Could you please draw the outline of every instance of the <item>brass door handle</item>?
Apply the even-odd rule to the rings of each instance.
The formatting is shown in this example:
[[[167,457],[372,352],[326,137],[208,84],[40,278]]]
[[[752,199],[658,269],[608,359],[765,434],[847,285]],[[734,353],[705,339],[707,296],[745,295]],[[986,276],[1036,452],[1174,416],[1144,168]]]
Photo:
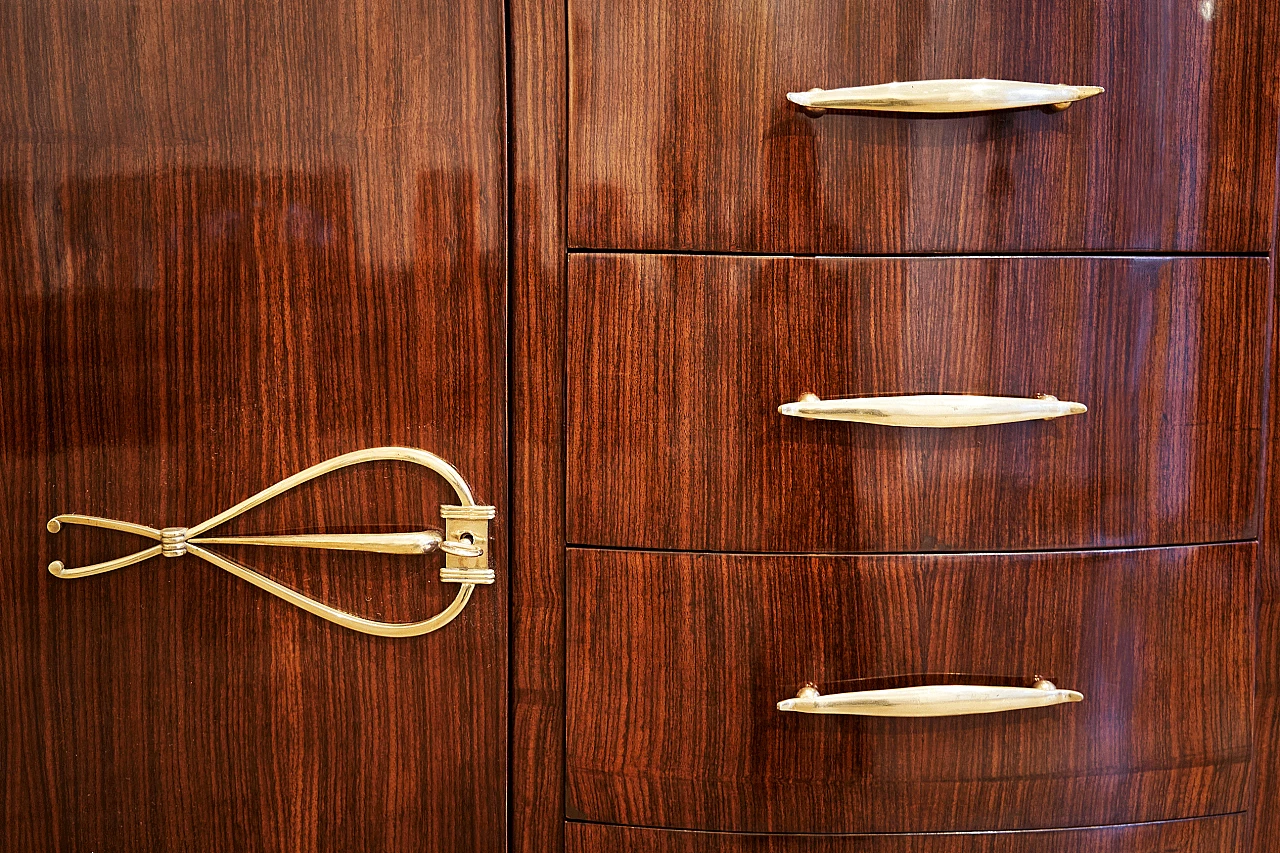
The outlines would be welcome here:
[[[778,406],[778,411],[784,415],[807,419],[831,420],[902,427],[943,428],[965,427],[1050,419],[1085,413],[1088,407],[1078,402],[1064,402],[1049,394],[1030,398],[951,394],[914,395],[823,400],[812,394],[804,394],[799,401]]]
[[[1058,689],[1052,682],[1037,678],[1031,687],[963,685],[934,685],[822,695],[813,684],[802,687],[797,696],[777,703],[778,710],[806,713],[894,717],[922,717],[955,716],[1029,709],[1082,701],[1084,697],[1078,691]]]
[[[326,460],[289,477],[194,527],[157,529],[138,524],[93,516],[70,514],[57,515],[46,524],[50,533],[58,533],[64,524],[91,526],[132,533],[160,543],[117,559],[79,568],[67,568],[60,560],[49,563],[48,570],[59,578],[79,578],[124,568],[158,556],[177,557],[190,553],[284,600],[333,623],[364,633],[392,637],[418,636],[437,630],[452,621],[468,602],[475,586],[493,584],[496,577],[488,561],[489,542],[488,523],[495,515],[495,507],[477,505],[465,480],[453,466],[430,452],[408,447],[384,447],[356,451]],[[400,533],[364,534],[316,534],[245,536],[203,536],[206,532],[295,487],[341,468],[373,461],[405,461],[425,467],[442,476],[458,494],[459,504],[440,507],[445,529]],[[392,554],[426,554],[437,550],[445,554],[445,564],[440,573],[440,581],[461,584],[455,598],[440,614],[420,622],[392,623],[367,619],[326,605],[207,548],[218,544],[308,548]]]
[[[789,92],[787,99],[816,113],[832,109],[932,113],[960,113],[1004,110],[1041,106],[1064,109],[1072,103],[1103,93],[1105,89],[1095,86],[1081,86],[984,79],[942,79],[891,83],[826,90],[817,88],[804,92]]]

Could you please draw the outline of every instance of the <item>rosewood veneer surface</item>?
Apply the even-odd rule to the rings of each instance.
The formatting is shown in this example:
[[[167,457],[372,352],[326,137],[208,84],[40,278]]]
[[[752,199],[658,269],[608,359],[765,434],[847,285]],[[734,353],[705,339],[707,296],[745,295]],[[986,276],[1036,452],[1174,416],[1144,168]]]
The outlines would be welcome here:
[[[742,835],[572,823],[568,824],[566,853],[1237,853],[1246,825],[1242,815],[1230,815],[1206,819],[1072,830],[1002,833],[829,836],[809,835]]]
[[[1046,258],[809,259],[649,255],[573,255],[569,268],[567,387],[568,540],[573,543],[643,548],[783,552],[1012,550],[1174,544],[1246,539],[1256,536],[1268,264],[1257,258]],[[826,398],[908,393],[966,393],[1033,397],[1044,392],[1089,406],[1088,413],[1051,420],[957,429],[913,429],[790,418],[776,410],[809,391]]]
[[[838,557],[702,555],[572,549],[568,561],[568,800],[572,815],[599,822],[729,831],[813,833],[954,831],[1070,827],[1214,815],[1244,810],[1250,758],[1255,544],[1170,549],[1032,554]],[[1038,675],[1085,695],[1082,702],[1035,709],[954,717],[888,718],[784,713],[774,706],[811,681],[826,694],[884,686],[875,681],[907,679],[916,684],[1029,682]]]
[[[4,853],[228,851],[496,852],[505,844],[507,749],[505,330],[504,10],[501,1],[297,0],[56,0],[0,3],[0,506],[0,845]],[[44,570],[52,558],[78,567],[140,549],[139,538],[76,526],[51,536],[44,524],[55,512],[84,512],[156,526],[194,525],[302,468],[351,450],[397,444],[432,450],[459,468],[482,503],[498,504],[492,563],[500,582],[477,590],[465,611],[442,632],[410,639],[366,636],[325,622],[191,556],[153,561],[95,577],[61,581]],[[401,464],[351,468],[281,497],[220,529],[228,534],[412,530],[439,524],[439,504],[458,500],[439,477]],[[241,547],[224,552],[320,600],[374,619],[412,621],[440,612],[458,589],[438,581],[439,558]]]
[[[568,214],[570,246],[594,249],[820,253],[1119,251],[1268,251],[1272,234],[1277,116],[1275,59],[1280,45],[1280,6],[1270,0],[1056,0],[1050,2],[835,0],[693,3],[682,0],[570,0]],[[1036,109],[955,116],[831,112],[816,118],[785,99],[790,91],[966,76],[1102,86],[1107,92],[1057,113]]]

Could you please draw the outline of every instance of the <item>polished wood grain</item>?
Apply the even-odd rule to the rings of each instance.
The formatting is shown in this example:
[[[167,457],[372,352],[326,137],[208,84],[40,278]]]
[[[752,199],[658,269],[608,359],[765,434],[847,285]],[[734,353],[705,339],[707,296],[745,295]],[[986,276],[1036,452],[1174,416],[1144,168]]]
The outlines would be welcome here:
[[[1268,251],[1274,189],[1280,7],[1270,0],[1216,0],[1184,3],[1081,0],[1011,4],[989,0],[937,3],[824,0],[691,4],[677,0],[570,0],[570,245],[589,248],[822,253],[1099,250]],[[1107,92],[1059,113],[1039,109],[941,118],[845,112],[814,117],[785,99],[788,92],[900,81],[974,77],[1102,86]]]
[[[1173,853],[1235,853],[1240,850],[1244,820],[1237,814],[1217,818],[1071,830],[953,835],[861,835],[849,836],[785,835],[740,835],[573,823],[568,826],[568,853]]]
[[[692,256],[574,255],[570,261],[567,414],[568,531],[571,543],[630,547],[744,551],[966,551],[1128,546],[1246,539],[1255,536],[1268,264],[1264,258],[805,259]],[[1030,396],[1046,393],[1088,405],[1089,413],[1053,420],[960,429],[911,429],[788,418],[775,409],[807,392],[829,397],[948,393]]]
[[[0,847],[7,851],[453,851],[502,849],[506,824],[507,639],[504,411],[505,232],[503,4],[496,2],[282,0],[278,2],[61,2],[0,4],[0,376],[0,603]],[[162,559],[84,581],[55,580],[43,568],[55,556],[74,566],[134,551],[136,539],[87,529],[46,534],[44,520],[61,511],[92,513],[156,526],[195,524],[281,478],[341,452],[390,443],[424,448],[457,465],[481,501],[499,505],[492,555],[500,583],[479,589],[459,619],[438,633],[410,640],[367,637],[324,622],[192,558]],[[239,518],[225,533],[372,532],[435,524],[448,488],[428,474],[388,463],[334,474]],[[377,619],[404,620],[434,615],[457,589],[437,582],[439,559],[227,547],[227,553],[325,601]]]
[[[823,833],[967,831],[1085,826],[1216,815],[1245,809],[1250,747],[1255,545],[1243,544],[1176,549],[996,555],[781,557],[572,550],[568,567],[568,799],[570,812],[590,821],[726,831]],[[977,716],[901,719],[780,713],[774,705],[811,681],[824,693],[931,683],[1029,683],[1037,674],[1084,695],[1082,703]]]
[[[510,853],[560,853],[564,848],[564,445],[565,235],[566,79],[565,5],[561,0],[509,0],[508,15],[511,73],[510,101],[512,216],[512,289],[510,401],[512,530],[519,532],[511,542],[511,670],[512,714],[510,781]]]

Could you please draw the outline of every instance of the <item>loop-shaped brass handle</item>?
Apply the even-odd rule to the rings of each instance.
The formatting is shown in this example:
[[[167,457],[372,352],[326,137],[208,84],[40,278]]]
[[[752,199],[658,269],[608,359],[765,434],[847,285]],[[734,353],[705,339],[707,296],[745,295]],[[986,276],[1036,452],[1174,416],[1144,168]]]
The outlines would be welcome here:
[[[819,88],[787,94],[788,100],[816,113],[831,109],[932,113],[968,113],[1042,106],[1064,109],[1074,102],[1098,95],[1105,90],[1100,87],[984,79],[949,79],[900,82],[826,90]]]
[[[806,419],[831,420],[902,427],[949,428],[991,425],[1036,420],[1045,420],[1085,413],[1088,409],[1084,404],[1060,400],[1050,394],[1029,398],[952,394],[907,395],[823,400],[812,394],[804,394],[799,401],[778,406],[778,411],[784,415]]]
[[[124,557],[79,568],[67,568],[60,560],[49,563],[48,570],[59,578],[79,578],[127,567],[157,556],[178,557],[190,553],[290,603],[331,622],[362,633],[392,637],[419,636],[436,630],[451,622],[466,605],[475,586],[495,583],[494,573],[488,562],[488,521],[495,516],[495,507],[477,505],[464,478],[451,464],[424,450],[402,447],[383,447],[356,451],[326,460],[263,490],[223,512],[191,528],[173,527],[157,529],[134,523],[77,514],[61,514],[48,521],[47,530],[57,534],[64,524],[91,526],[136,534],[160,543]],[[444,530],[374,534],[316,534],[244,536],[206,536],[202,534],[299,485],[345,467],[373,461],[403,461],[426,467],[443,477],[458,495],[459,504],[441,506]],[[217,544],[309,548],[391,554],[424,554],[439,550],[447,556],[440,574],[441,581],[460,584],[459,592],[444,611],[427,620],[405,623],[390,623],[367,619],[324,604],[205,547]]]
[[[821,695],[815,685],[809,684],[801,688],[797,696],[777,703],[777,710],[819,714],[901,717],[927,717],[967,715],[1036,708],[1082,701],[1084,696],[1076,691],[1059,689],[1051,682],[1037,677],[1031,687],[966,685],[933,685]]]

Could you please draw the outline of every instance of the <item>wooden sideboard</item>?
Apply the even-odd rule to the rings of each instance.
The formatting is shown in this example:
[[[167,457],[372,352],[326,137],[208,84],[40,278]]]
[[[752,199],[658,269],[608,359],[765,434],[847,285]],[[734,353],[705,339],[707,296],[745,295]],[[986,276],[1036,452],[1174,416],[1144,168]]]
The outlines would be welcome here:
[[[1280,349],[1275,333],[1280,7],[1268,0],[1063,0],[1048,2],[553,0],[55,0],[0,1],[0,508],[0,850],[17,852],[201,850],[576,853],[1264,853],[1280,850]]]
[[[516,540],[513,586],[513,841],[517,850],[737,853],[745,851],[1270,851],[1280,836],[1276,714],[1277,548],[1273,308],[1274,304],[1278,10],[1266,3],[781,3],[571,0],[512,4],[514,234],[513,498],[520,528],[556,532],[552,542]],[[957,684],[1024,687],[1049,681],[1083,700],[991,715],[902,717],[786,713],[790,696],[879,714],[906,695],[950,696]],[[1071,403],[1068,416],[950,429],[886,427],[894,413],[956,394]],[[1079,101],[953,113],[912,99],[938,84],[833,94],[839,87],[944,80],[966,101],[1024,90],[991,80],[1080,85]],[[813,110],[812,102],[844,97],[865,108]],[[847,420],[794,416],[822,404]]]

